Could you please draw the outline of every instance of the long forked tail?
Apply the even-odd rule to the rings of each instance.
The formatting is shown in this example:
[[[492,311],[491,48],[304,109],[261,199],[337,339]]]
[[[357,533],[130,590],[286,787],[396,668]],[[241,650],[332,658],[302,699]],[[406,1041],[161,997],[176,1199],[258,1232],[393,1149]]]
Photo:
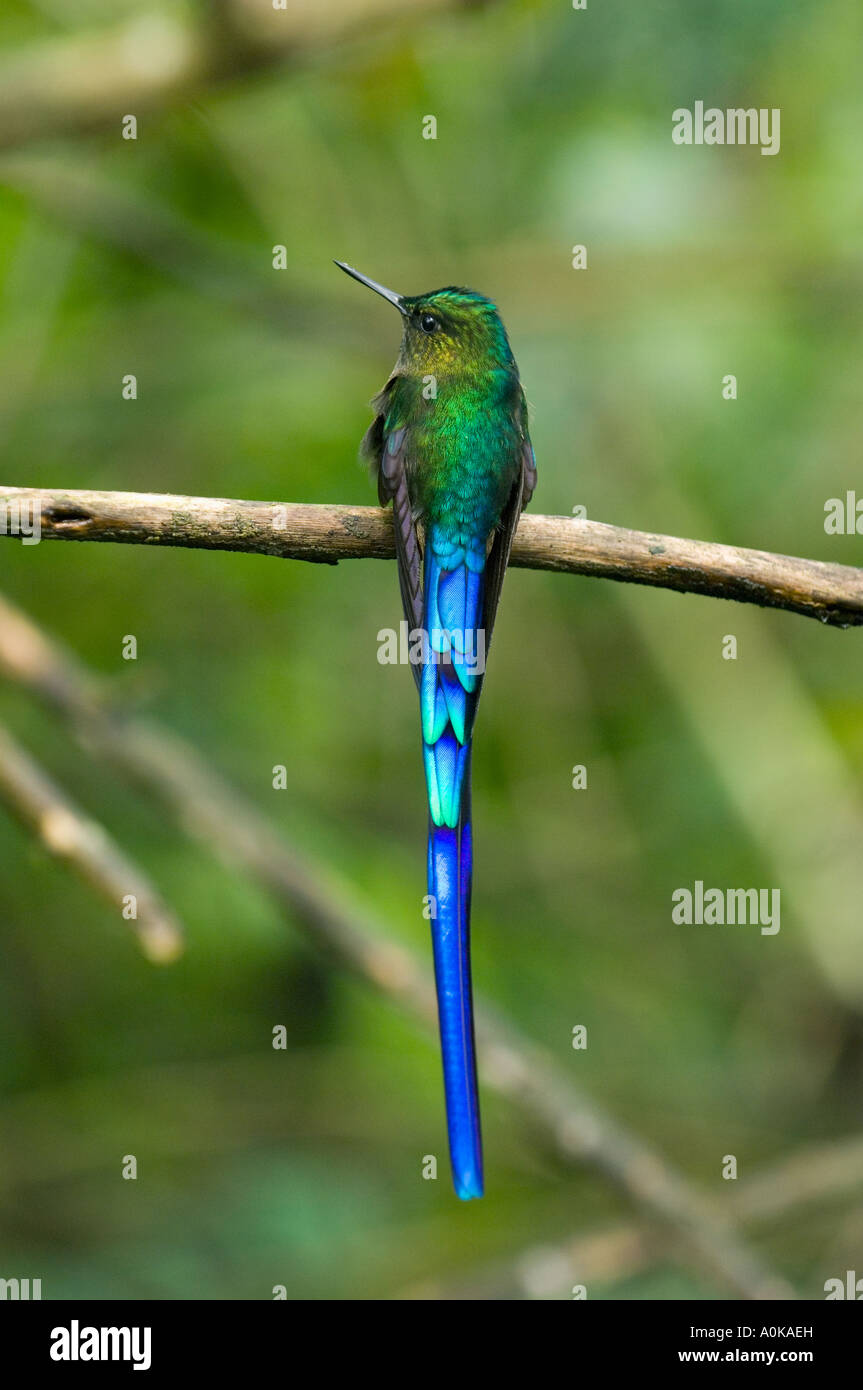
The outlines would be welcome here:
[[[452,1177],[457,1196],[464,1200],[483,1196],[483,1173],[478,1090],[475,1055],[470,957],[471,829],[468,805],[456,828],[429,825],[428,889],[437,906],[432,931]],[[469,788],[462,793],[469,804]]]
[[[432,909],[432,933],[451,1165],[455,1191],[462,1200],[483,1196],[482,1151],[473,1021],[470,956],[470,913],[472,862],[470,787],[471,730],[482,677],[484,650],[481,630],[484,552],[451,545],[433,530],[427,538],[424,583],[424,625],[428,642],[420,683],[424,754],[429,806],[428,887]]]

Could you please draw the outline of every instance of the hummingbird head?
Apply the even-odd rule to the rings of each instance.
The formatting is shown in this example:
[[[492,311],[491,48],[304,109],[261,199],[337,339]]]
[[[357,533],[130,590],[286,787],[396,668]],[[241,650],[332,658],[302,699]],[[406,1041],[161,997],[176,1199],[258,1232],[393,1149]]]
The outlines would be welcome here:
[[[398,309],[403,319],[403,335],[398,366],[403,371],[437,375],[456,375],[491,369],[515,370],[515,363],[504,327],[494,302],[472,290],[456,287],[447,287],[418,296],[401,296],[371,280],[344,263],[334,262],[347,273],[379,294]]]

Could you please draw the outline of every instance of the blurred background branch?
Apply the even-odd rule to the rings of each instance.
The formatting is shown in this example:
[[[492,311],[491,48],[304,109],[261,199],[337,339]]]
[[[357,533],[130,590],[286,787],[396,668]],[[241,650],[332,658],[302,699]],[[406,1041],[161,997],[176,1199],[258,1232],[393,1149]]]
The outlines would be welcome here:
[[[118,132],[124,114],[142,115],[165,103],[191,99],[205,89],[277,64],[299,65],[317,50],[327,50],[354,36],[367,40],[443,11],[477,7],[477,0],[396,0],[292,0],[280,8],[248,0],[199,0],[185,11],[153,4],[119,23],[84,33],[35,42],[0,61],[0,147],[60,134],[84,133],[114,123]]]
[[[0,727],[0,800],[49,853],[64,862],[112,905],[119,921],[129,922],[147,958],[159,964],[175,960],[184,948],[180,924],[141,869],[123,852],[106,829],[81,811],[8,733]]]
[[[0,502],[11,516],[39,514],[42,539],[107,541],[258,553],[327,564],[354,558],[394,558],[391,513],[377,508],[262,502],[168,495],[0,487]],[[630,530],[587,520],[526,514],[521,517],[510,560],[514,567],[596,576],[779,608],[818,619],[825,624],[843,627],[863,624],[863,569]],[[17,531],[7,523],[4,533],[13,537]]]
[[[657,1227],[621,1225],[585,1236],[580,1234],[565,1242],[532,1246],[518,1256],[465,1274],[458,1283],[424,1282],[405,1291],[406,1298],[495,1300],[569,1297],[569,1287],[579,1282],[587,1287],[630,1279],[667,1254],[667,1243]],[[793,1217],[799,1208],[844,1199],[863,1189],[863,1139],[858,1136],[831,1144],[813,1145],[749,1178],[727,1183],[722,1203],[743,1226],[754,1226]]]
[[[0,600],[0,671],[63,715],[90,756],[106,759],[159,799],[183,831],[260,883],[284,907],[317,948],[340,969],[346,969],[433,1030],[437,1019],[432,972],[349,905],[348,890],[322,862],[299,856],[241,793],[221,780],[186,742],[151,723],[123,711],[94,677],[6,600]],[[476,1021],[482,1079],[518,1109],[529,1129],[560,1163],[590,1166],[673,1234],[685,1251],[734,1293],[747,1298],[789,1297],[792,1291],[738,1236],[732,1224],[688,1180],[635,1133],[616,1122],[516,1028],[478,998]]]

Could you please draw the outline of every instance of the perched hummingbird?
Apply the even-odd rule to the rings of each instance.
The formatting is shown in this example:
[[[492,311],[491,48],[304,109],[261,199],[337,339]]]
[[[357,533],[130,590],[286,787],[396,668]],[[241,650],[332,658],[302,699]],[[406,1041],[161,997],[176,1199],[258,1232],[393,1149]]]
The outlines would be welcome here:
[[[387,300],[401,313],[403,334],[399,356],[389,380],[371,404],[376,414],[360,449],[376,472],[381,505],[392,502],[401,597],[416,659],[413,669],[419,692],[429,817],[428,884],[452,1176],[459,1199],[483,1196],[483,1173],[471,990],[470,921],[472,862],[470,771],[472,732],[496,610],[519,514],[530,499],[536,482],[535,458],[528,432],[527,406],[509,341],[495,304],[472,290],[450,287],[414,297],[399,296],[339,261],[336,265]]]

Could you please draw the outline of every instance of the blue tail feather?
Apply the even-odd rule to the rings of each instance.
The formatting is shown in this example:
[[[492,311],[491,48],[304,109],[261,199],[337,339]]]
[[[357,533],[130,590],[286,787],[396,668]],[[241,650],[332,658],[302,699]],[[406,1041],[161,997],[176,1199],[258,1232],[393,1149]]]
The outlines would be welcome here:
[[[471,823],[465,818],[457,828],[430,826],[428,881],[436,906],[432,932],[452,1176],[457,1196],[463,1200],[483,1196],[483,1173],[471,990],[469,909],[471,870]]]
[[[480,679],[468,670],[465,652],[475,652],[482,611],[483,576],[476,565],[476,556],[432,531],[428,538],[425,557],[424,616],[429,645],[420,684],[424,755],[429,803],[428,890],[434,904],[432,932],[451,1164],[455,1193],[464,1200],[483,1195],[483,1175],[471,988],[470,947],[470,910],[472,863],[472,838],[470,814],[470,738]]]

